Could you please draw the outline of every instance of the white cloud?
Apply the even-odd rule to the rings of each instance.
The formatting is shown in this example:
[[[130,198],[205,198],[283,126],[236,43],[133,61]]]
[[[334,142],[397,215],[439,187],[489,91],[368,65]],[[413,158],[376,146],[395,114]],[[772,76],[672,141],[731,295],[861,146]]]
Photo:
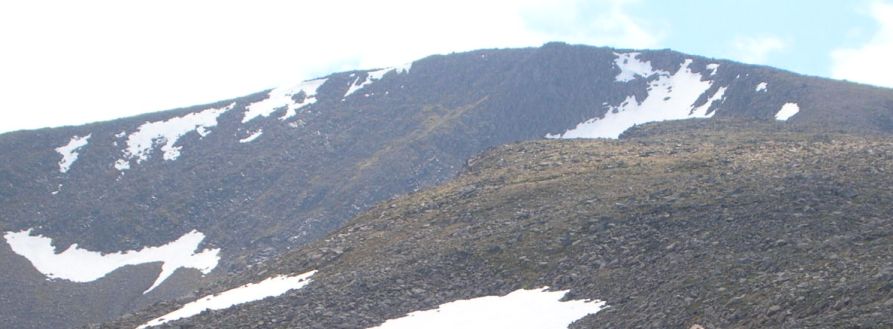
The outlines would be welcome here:
[[[525,21],[529,27],[553,39],[576,43],[627,48],[653,48],[659,46],[664,34],[657,29],[649,25],[647,21],[636,17],[630,12],[630,7],[637,5],[641,1],[635,0],[607,0],[597,1],[575,0],[554,0],[534,4],[526,8],[524,12]]]
[[[734,51],[730,57],[743,62],[753,64],[765,64],[768,58],[771,53],[787,49],[787,43],[779,37],[773,36],[761,36],[759,37],[739,37],[734,40],[732,44]]]
[[[545,31],[531,22],[547,22],[553,26],[567,24],[563,16],[548,16],[556,12],[570,15],[596,2],[577,0],[520,0],[427,2],[407,0],[356,1],[285,1],[263,0],[244,2],[217,0],[127,2],[108,0],[38,0],[0,2],[0,105],[0,131],[82,123],[221,100],[340,70],[389,66],[417,59],[426,55],[483,48],[536,46],[551,40],[629,47],[656,47],[659,37],[627,12],[628,0],[596,1],[608,10],[589,16],[578,14],[569,29]]]
[[[835,78],[889,87],[893,87],[893,69],[890,69],[889,62],[893,55],[893,4],[877,1],[870,6],[870,13],[880,26],[868,42],[859,48],[837,49],[831,52],[832,62],[831,75]]]

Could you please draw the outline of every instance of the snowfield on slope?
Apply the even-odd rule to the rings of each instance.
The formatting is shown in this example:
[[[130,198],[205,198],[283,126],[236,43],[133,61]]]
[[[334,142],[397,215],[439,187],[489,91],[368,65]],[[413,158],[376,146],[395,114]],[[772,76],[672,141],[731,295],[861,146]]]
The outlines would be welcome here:
[[[616,81],[625,82],[640,78],[645,78],[655,75],[659,76],[649,83],[647,97],[640,102],[633,96],[628,96],[619,106],[608,106],[604,118],[594,118],[578,124],[575,128],[570,129],[560,134],[548,134],[544,137],[551,139],[592,138],[618,138],[621,133],[636,125],[652,122],[693,118],[708,118],[713,116],[715,111],[707,113],[714,103],[722,103],[726,87],[720,87],[710,96],[705,104],[695,108],[694,103],[711,88],[713,82],[705,79],[701,74],[692,72],[690,68],[692,60],[687,58],[674,75],[666,71],[652,70],[650,62],[639,61],[637,52],[628,54],[618,54],[615,63],[621,71],[616,77]]]
[[[210,132],[208,128],[215,127],[218,123],[217,118],[222,114],[234,108],[237,103],[233,103],[225,107],[208,109],[200,112],[192,113],[162,121],[144,123],[134,132],[128,136],[123,156],[115,164],[115,168],[121,171],[130,169],[131,161],[135,160],[137,164],[148,159],[157,144],[162,144],[163,159],[169,161],[175,160],[179,157],[182,146],[175,146],[178,140],[183,136],[194,131],[202,137],[207,136]]]
[[[68,143],[55,149],[62,157],[58,164],[59,164],[59,170],[62,174],[68,172],[72,165],[77,159],[79,155],[78,150],[88,145],[88,141],[92,134],[83,137],[73,136]]]
[[[138,327],[140,329],[161,325],[168,322],[191,317],[207,310],[222,310],[237,305],[281,295],[293,289],[301,289],[311,282],[311,278],[317,271],[311,271],[298,275],[288,276],[282,275],[269,278],[260,282],[248,284],[213,295],[207,296],[186,304],[174,311],[152,320]]]
[[[38,235],[32,237],[30,229],[19,232],[8,232],[3,236],[13,251],[29,260],[36,269],[50,279],[63,279],[75,282],[89,282],[97,280],[123,266],[162,262],[162,269],[155,281],[143,294],[155,289],[179,268],[194,268],[206,275],[217,266],[219,249],[206,249],[198,253],[194,253],[205,237],[202,233],[194,230],[167,244],[156,247],[146,247],[136,251],[128,251],[104,254],[79,248],[76,243],[57,255],[52,244],[52,239]]]
[[[279,120],[285,120],[294,116],[297,114],[297,110],[317,102],[317,90],[328,80],[323,78],[306,81],[290,86],[276,88],[270,91],[266,99],[251,104],[246,107],[242,123],[246,123],[258,117],[267,117],[277,110],[285,108],[286,112]],[[299,102],[294,99],[300,94],[303,93],[303,99]]]
[[[658,74],[658,72],[653,69],[651,63],[647,61],[642,61],[637,58],[641,53],[636,52],[632,52],[630,53],[613,53],[617,57],[614,62],[615,66],[620,69],[620,73],[616,75],[615,80],[618,82],[628,82],[634,80],[638,77],[644,78],[648,78],[653,75]]]
[[[720,64],[712,63],[713,64],[708,64],[707,63],[706,68],[711,71],[710,76],[715,76],[719,67],[720,67]]]
[[[398,74],[409,73],[412,66],[412,62],[396,67],[391,67],[367,72],[366,78],[358,77],[350,86],[342,100],[359,90],[360,90],[376,81],[381,80],[388,72],[394,72]]]
[[[379,326],[369,329],[454,329],[458,328],[467,329],[549,329],[566,328],[573,322],[587,315],[597,313],[606,307],[604,301],[575,300],[561,301],[568,291],[547,291],[548,287],[538,289],[526,290],[518,290],[504,296],[489,296],[452,302],[440,305],[437,309],[413,312],[404,317],[390,320]]]

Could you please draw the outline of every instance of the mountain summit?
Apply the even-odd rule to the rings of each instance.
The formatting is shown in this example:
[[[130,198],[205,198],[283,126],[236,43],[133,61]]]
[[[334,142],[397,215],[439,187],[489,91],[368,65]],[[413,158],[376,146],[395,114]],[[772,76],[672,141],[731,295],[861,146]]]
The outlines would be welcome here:
[[[508,143],[546,139],[617,138],[648,122],[698,118],[705,122],[737,122],[716,129],[748,130],[749,124],[774,126],[782,130],[834,133],[885,134],[893,131],[893,90],[799,75],[781,70],[683,54],[668,50],[638,51],[549,43],[540,48],[484,50],[426,58],[391,68],[343,72],[216,103],[79,126],[0,134],[0,225],[6,242],[0,245],[0,326],[15,328],[71,327],[108,320],[162,301],[195,299],[194,290],[233,288],[222,283],[251,284],[241,276],[283,261],[282,255],[328,239],[357,215],[391,198],[418,192],[455,178],[465,167],[475,168],[471,156]],[[524,281],[514,276],[502,276],[502,281],[476,291],[462,290],[425,301],[428,306],[456,297],[480,297],[484,292],[504,294],[557,278]],[[334,245],[311,253],[319,266],[331,257],[352,254]],[[474,254],[448,251],[429,255],[444,262]],[[531,151],[578,144],[540,141]],[[385,314],[371,311],[359,323],[372,324]],[[418,237],[440,242],[456,233]],[[322,270],[310,279],[322,281],[335,273]],[[390,245],[381,250],[398,254],[405,247]],[[481,279],[499,268],[481,267]],[[405,208],[426,212],[429,203]],[[390,231],[390,224],[378,223],[373,229]],[[482,183],[470,183],[467,194],[476,191]],[[593,296],[609,303],[616,295]],[[539,277],[547,272],[518,272]],[[560,238],[549,232],[543,239]],[[494,248],[507,248],[492,240]]]

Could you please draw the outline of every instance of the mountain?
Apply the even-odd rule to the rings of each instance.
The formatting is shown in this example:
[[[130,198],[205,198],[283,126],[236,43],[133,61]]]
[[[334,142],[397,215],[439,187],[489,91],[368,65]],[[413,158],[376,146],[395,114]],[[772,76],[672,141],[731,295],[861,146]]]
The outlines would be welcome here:
[[[461,176],[444,185],[380,203],[325,239],[313,243],[204,291],[204,295],[283,274],[312,273],[312,282],[274,298],[201,314],[169,324],[183,328],[371,328],[415,312],[429,311],[447,303],[488,300],[481,312],[491,312],[501,303],[492,299],[547,288],[569,301],[602,300],[608,305],[575,315],[573,328],[889,328],[893,323],[889,310],[893,300],[893,228],[891,198],[893,137],[867,137],[793,129],[785,125],[719,120],[641,125],[621,140],[531,141],[497,148],[475,158]],[[107,325],[103,328],[131,328],[179,308],[179,303],[167,303]],[[553,313],[538,310],[542,300],[528,305],[507,303],[506,307],[527,306],[537,319]],[[505,326],[513,319],[494,312],[492,320],[504,327],[536,328],[532,326]],[[447,328],[439,325],[403,326],[395,322],[382,328]],[[436,313],[415,313],[419,319]]]
[[[473,155],[501,145],[523,141],[583,137],[616,137],[628,128],[653,121],[692,118],[760,123],[782,122],[781,127],[839,133],[886,134],[893,130],[893,92],[887,89],[798,75],[780,70],[682,54],[668,50],[636,51],[550,43],[539,48],[484,50],[428,57],[400,67],[336,73],[328,76],[216,103],[79,126],[0,134],[0,225],[5,242],[0,248],[0,326],[15,328],[73,327],[108,320],[162,301],[191,300],[203,291],[268,266],[289,250],[300,250],[342,228],[353,217],[383,201],[427,189],[455,178]]]

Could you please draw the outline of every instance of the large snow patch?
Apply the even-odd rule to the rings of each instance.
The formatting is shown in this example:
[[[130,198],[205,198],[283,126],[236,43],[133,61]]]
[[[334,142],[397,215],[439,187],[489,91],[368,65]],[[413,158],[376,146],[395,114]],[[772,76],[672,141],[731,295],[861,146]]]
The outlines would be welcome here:
[[[490,296],[452,302],[440,305],[437,309],[413,312],[404,317],[387,321],[374,329],[453,329],[457,328],[470,329],[497,329],[501,328],[524,329],[543,329],[566,328],[573,322],[587,315],[597,313],[605,307],[605,302],[596,300],[580,300],[560,301],[568,291],[547,291],[546,288],[528,290],[518,290],[504,296]]]
[[[123,266],[158,262],[162,262],[162,270],[152,285],[144,293],[151,291],[163,282],[179,268],[192,268],[207,274],[217,266],[219,249],[206,249],[196,254],[196,250],[205,237],[202,233],[194,230],[167,244],[156,247],[145,247],[140,250],[109,253],[105,254],[79,248],[76,243],[57,255],[52,244],[52,239],[38,235],[32,237],[30,229],[19,232],[8,232],[3,236],[14,252],[28,259],[39,272],[52,279],[63,279],[75,282],[92,282]]]
[[[629,96],[620,105],[607,107],[607,111],[603,118],[594,118],[578,124],[576,127],[558,135],[548,134],[545,138],[618,138],[621,133],[636,125],[651,122],[692,118],[710,118],[717,111],[707,112],[715,102],[722,102],[726,87],[720,87],[710,96],[705,104],[695,108],[696,101],[712,87],[712,81],[704,79],[701,74],[693,72],[690,68],[692,61],[687,58],[675,74],[664,71],[650,71],[651,64],[645,65],[641,63],[632,64],[636,57],[618,55],[618,61],[622,58],[627,67],[617,77],[619,82],[639,76],[644,78],[656,73],[658,77],[649,83],[646,98],[640,102],[633,96]]]

